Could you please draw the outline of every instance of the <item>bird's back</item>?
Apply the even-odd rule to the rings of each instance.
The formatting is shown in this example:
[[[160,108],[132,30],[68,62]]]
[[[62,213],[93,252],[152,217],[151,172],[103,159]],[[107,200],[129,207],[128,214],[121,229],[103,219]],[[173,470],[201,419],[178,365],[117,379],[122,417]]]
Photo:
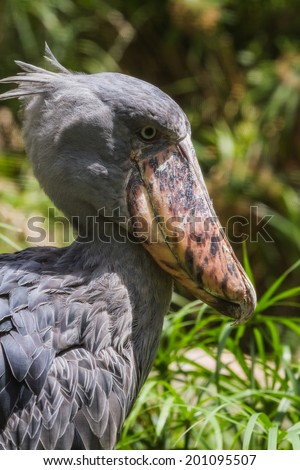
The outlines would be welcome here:
[[[19,253],[0,256],[0,449],[31,449],[112,448],[134,397],[135,393],[134,361],[131,343],[132,315],[128,294],[118,275],[110,272],[77,269],[76,263],[63,262],[68,250],[56,248],[30,248]]]

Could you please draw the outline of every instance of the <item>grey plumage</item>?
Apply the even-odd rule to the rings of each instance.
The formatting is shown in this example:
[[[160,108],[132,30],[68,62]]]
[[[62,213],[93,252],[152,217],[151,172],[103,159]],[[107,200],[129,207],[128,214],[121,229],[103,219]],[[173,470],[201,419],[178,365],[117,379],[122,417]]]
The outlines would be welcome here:
[[[177,252],[164,232],[165,228],[157,227],[156,218],[163,206],[166,189],[166,167],[174,190],[167,203],[168,214],[182,215],[184,231],[187,224],[186,213],[192,200],[191,190],[198,191],[198,206],[206,216],[216,219],[190,140],[190,126],[184,113],[174,101],[154,86],[139,80],[119,74],[104,73],[89,76],[71,73],[58,63],[47,47],[47,58],[59,71],[54,73],[22,62],[17,62],[24,72],[13,77],[3,79],[1,83],[17,83],[18,88],[0,95],[0,99],[21,98],[24,103],[24,141],[34,172],[44,190],[79,230],[78,240],[66,248],[30,248],[19,253],[0,255],[0,449],[110,449],[114,447],[125,419],[151,368],[159,342],[164,316],[171,300],[172,282],[170,274],[199,297],[239,321],[249,318],[255,306],[255,292],[223,236],[212,251],[212,239],[215,244],[218,223],[214,221],[206,232],[199,266],[193,252],[193,241]],[[145,239],[148,214],[157,232],[158,240]],[[180,181],[180,165],[184,161],[184,174],[190,189],[182,187]],[[141,131],[146,126],[156,137],[148,140]],[[134,216],[145,225],[136,228]],[[159,185],[155,181],[164,175]]]
[[[133,323],[143,323],[144,319],[132,314],[130,295],[133,299],[135,286],[130,286],[130,280],[122,281],[116,265],[112,273],[102,264],[108,253],[106,249],[99,253],[97,268],[91,269],[81,261],[84,257],[85,245],[74,245],[70,249],[32,248],[13,255],[2,255],[0,259],[2,334],[0,341],[2,351],[0,362],[0,448],[11,449],[17,448],[24,449],[42,448],[49,449],[71,449],[73,444],[79,448],[113,448],[118,434],[140,386],[147,376],[153,357],[152,351],[147,362],[135,353],[132,335]],[[156,350],[158,331],[149,334],[147,348]],[[144,250],[140,252],[145,267],[152,262]],[[158,312],[152,311],[154,322],[157,315],[162,316],[169,297]],[[164,283],[170,297],[171,282],[166,275]],[[150,283],[149,290],[158,288],[158,281]],[[145,289],[144,294],[154,302],[153,295]],[[130,255],[126,249],[127,256],[121,260],[128,263]],[[137,274],[143,275],[141,266]],[[148,310],[151,305],[144,305]]]

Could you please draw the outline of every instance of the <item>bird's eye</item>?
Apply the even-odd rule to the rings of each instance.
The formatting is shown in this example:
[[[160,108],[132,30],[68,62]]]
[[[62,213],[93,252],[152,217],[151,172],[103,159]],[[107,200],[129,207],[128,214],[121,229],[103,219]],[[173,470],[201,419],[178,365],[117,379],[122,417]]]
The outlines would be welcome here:
[[[154,139],[157,133],[157,129],[154,127],[149,125],[144,127],[140,130],[140,136],[141,136],[143,140],[145,140],[149,141]]]

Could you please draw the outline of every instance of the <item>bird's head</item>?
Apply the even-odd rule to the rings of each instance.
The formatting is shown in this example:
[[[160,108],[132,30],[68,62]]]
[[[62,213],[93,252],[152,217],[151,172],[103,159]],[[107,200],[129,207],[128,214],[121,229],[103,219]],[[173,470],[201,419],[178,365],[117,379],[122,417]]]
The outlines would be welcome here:
[[[170,97],[154,86],[142,81],[122,74],[106,73],[92,75],[74,74],[64,69],[48,51],[52,63],[58,67],[59,73],[50,72],[31,65],[18,62],[25,72],[1,81],[6,83],[15,82],[19,87],[0,96],[3,100],[17,96],[25,100],[25,113],[24,134],[27,152],[31,160],[34,172],[44,190],[59,208],[72,220],[78,220],[79,231],[86,229],[87,220],[99,219],[99,212],[104,210],[103,223],[107,219],[121,225],[128,233],[133,243],[141,243],[160,266],[198,298],[234,319],[237,323],[245,321],[253,314],[256,301],[255,292],[223,232],[207,192],[191,139],[190,125],[183,111]]]

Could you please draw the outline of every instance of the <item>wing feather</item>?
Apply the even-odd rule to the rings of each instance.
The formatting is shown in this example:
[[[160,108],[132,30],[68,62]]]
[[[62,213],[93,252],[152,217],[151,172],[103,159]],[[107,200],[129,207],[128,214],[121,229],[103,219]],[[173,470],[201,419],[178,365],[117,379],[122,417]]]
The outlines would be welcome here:
[[[133,364],[134,360],[130,344],[132,316],[128,294],[115,274],[95,277],[93,272],[84,273],[64,272],[57,262],[64,253],[63,249],[37,249],[25,250],[18,254],[0,257],[0,332],[0,371],[0,448],[11,449],[113,448],[126,415],[134,384]]]

